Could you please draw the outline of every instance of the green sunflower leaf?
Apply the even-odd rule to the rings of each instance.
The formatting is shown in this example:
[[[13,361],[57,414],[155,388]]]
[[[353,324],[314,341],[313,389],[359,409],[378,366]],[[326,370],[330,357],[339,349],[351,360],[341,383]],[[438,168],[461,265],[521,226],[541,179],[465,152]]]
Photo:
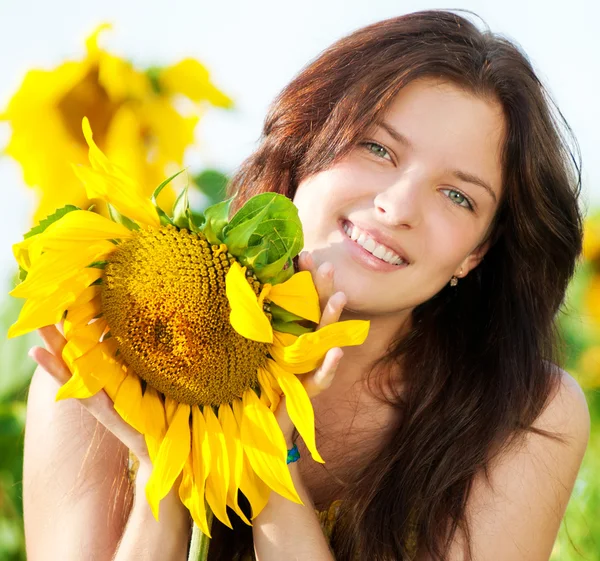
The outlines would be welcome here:
[[[268,282],[275,284],[287,279],[293,274],[292,259],[299,253],[303,246],[303,237],[301,225],[296,208],[288,197],[274,193],[263,193],[252,198],[238,211],[224,231],[224,241],[232,254],[239,258],[242,263],[251,267],[261,282]]]
[[[270,301],[269,307],[274,320],[282,322],[301,321],[306,321],[305,319],[292,313],[277,305]]]
[[[70,212],[77,210],[82,210],[78,207],[73,205],[66,205],[43,219],[34,227],[28,232],[24,235],[24,239],[28,238],[41,233],[47,229],[50,225],[57,221],[65,215]]]
[[[222,243],[227,243],[223,239],[223,232],[228,223],[229,210],[233,197],[207,208],[204,212],[205,222],[202,228],[202,230],[209,242],[214,245],[218,245]]]
[[[159,216],[160,221],[161,225],[173,225],[173,220],[159,207],[157,202],[157,198],[163,189],[175,178],[179,175],[186,170],[181,170],[168,178],[159,185],[154,191],[152,195],[152,202],[154,205]]]
[[[121,224],[130,230],[134,231],[138,231],[140,229],[139,225],[132,220],[125,216],[120,213],[114,206],[107,202],[107,206],[110,218],[115,222]]]
[[[314,331],[314,328],[306,327],[294,322],[285,322],[274,320],[272,324],[273,329],[276,331],[293,334],[299,336],[303,334],[308,333]]]
[[[187,184],[178,195],[172,208],[173,223],[180,228],[190,228],[189,219],[189,211],[188,188]]]

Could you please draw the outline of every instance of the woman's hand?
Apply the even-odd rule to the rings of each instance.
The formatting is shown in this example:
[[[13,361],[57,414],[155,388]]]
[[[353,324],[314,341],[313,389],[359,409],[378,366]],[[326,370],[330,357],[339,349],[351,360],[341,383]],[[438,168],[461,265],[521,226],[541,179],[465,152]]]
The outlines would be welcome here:
[[[342,292],[333,293],[334,285],[334,269],[332,264],[328,262],[322,263],[315,271],[312,256],[307,252],[302,252],[299,257],[299,270],[307,270],[312,273],[313,281],[318,293],[322,311],[321,320],[317,329],[338,321],[347,302],[346,295]],[[328,388],[331,384],[343,355],[342,348],[334,347],[327,352],[320,367],[309,373],[299,376],[308,394],[312,398]],[[291,447],[294,426],[288,415],[285,405],[285,397],[282,397],[275,414],[287,443]]]
[[[112,400],[102,389],[92,397],[78,400],[84,408],[121,441],[136,457],[140,463],[140,475],[149,475],[151,467],[148,451],[144,436],[123,420],[114,408]],[[66,344],[66,340],[58,326],[49,326],[40,328],[39,332],[47,348],[33,347],[29,352],[30,356],[61,385],[65,384],[71,377],[71,373],[67,365],[62,358],[62,352]]]

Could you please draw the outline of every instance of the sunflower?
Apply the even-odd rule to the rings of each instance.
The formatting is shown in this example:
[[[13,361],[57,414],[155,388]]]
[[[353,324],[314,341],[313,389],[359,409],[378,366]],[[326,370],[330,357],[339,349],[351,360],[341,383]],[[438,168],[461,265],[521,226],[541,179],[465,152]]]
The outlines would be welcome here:
[[[184,190],[175,203],[172,217],[155,204],[155,196],[169,181],[162,183],[151,200],[144,198],[139,187],[119,168],[108,160],[94,143],[89,123],[84,119],[84,134],[88,143],[91,167],[76,168],[89,197],[107,202],[114,220],[74,207],[65,207],[33,229],[14,249],[15,257],[27,276],[10,294],[27,299],[17,322],[10,328],[9,337],[64,320],[65,347],[62,355],[74,375],[58,392],[57,399],[89,397],[104,389],[121,417],[144,435],[154,467],[145,492],[156,518],[160,503],[181,475],[178,494],[200,529],[209,536],[205,503],[221,522],[231,527],[226,506],[250,523],[237,501],[241,491],[249,501],[252,519],[264,508],[271,489],[292,501],[301,502],[286,464],[286,443],[273,413],[284,394],[289,415],[315,461],[324,462],[316,449],[313,407],[297,375],[315,369],[330,348],[361,344],[367,336],[369,322],[353,320],[338,322],[314,331],[320,319],[319,298],[308,271],[294,273],[292,260],[304,244],[297,212],[289,199],[269,192],[252,198],[229,220],[227,200],[206,210],[201,228],[189,211]]]
[[[19,162],[23,170],[25,183],[35,189],[39,202],[34,218],[35,222],[67,202],[86,208],[90,205],[68,163],[86,163],[87,146],[81,131],[81,119],[87,115],[95,132],[97,142],[113,162],[121,166],[139,185],[156,186],[170,169],[181,169],[185,150],[194,142],[194,130],[198,121],[201,107],[197,102],[205,102],[218,107],[230,108],[233,102],[211,83],[208,71],[201,63],[193,59],[185,59],[169,67],[140,70],[127,61],[98,47],[98,35],[109,26],[99,26],[86,42],[86,55],[83,60],[66,62],[51,70],[30,70],[0,119],[10,122],[12,133],[5,152]],[[194,102],[188,114],[183,114],[175,107],[179,96]],[[162,192],[161,203],[172,204],[175,190],[170,186]]]

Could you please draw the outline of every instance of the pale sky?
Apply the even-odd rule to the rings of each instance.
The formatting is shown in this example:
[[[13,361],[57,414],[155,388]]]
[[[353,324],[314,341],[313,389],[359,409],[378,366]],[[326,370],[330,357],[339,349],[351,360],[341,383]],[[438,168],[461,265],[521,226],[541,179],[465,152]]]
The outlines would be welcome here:
[[[417,0],[406,1],[376,0],[304,0],[300,1],[265,0],[210,2],[195,0],[144,1],[136,0],[52,0],[0,0],[0,106],[4,107],[28,69],[37,67],[50,69],[67,58],[78,58],[84,53],[83,40],[101,21],[113,23],[113,30],[103,37],[103,46],[142,65],[168,64],[191,55],[208,65],[215,83],[235,100],[237,108],[234,112],[213,111],[208,113],[198,129],[199,147],[188,159],[192,169],[200,165],[213,166],[228,172],[234,170],[255,147],[267,107],[276,95],[303,66],[331,43],[354,29],[382,19],[422,9],[439,8],[459,8],[472,10],[484,19],[492,30],[517,41],[525,50],[571,126],[579,142],[583,156],[585,207],[600,207],[600,160],[596,157],[599,147],[600,35],[597,30],[600,8],[597,0],[572,0],[568,3],[539,0],[506,0],[502,2],[454,1],[448,6]],[[32,201],[30,191],[23,186],[19,167],[7,157],[0,157],[0,185],[4,194],[0,226],[0,282],[14,269],[10,247],[28,227]],[[6,143],[9,129],[3,124],[0,128],[0,147]]]

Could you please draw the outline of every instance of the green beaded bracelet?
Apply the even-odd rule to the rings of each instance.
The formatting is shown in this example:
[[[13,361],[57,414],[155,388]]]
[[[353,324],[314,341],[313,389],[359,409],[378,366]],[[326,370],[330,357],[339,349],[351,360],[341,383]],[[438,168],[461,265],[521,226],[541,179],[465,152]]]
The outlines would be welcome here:
[[[287,456],[286,463],[288,464],[293,463],[300,459],[300,454],[298,448],[296,444],[294,444],[294,445],[291,449],[287,451]]]

